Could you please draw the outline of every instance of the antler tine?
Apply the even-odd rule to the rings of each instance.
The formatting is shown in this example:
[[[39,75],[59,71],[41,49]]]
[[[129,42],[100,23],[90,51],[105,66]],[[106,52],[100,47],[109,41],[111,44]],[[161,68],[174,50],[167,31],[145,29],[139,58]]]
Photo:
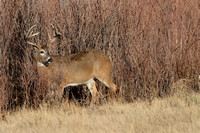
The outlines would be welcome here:
[[[41,32],[36,32],[38,33],[35,33],[29,36],[29,38],[35,36],[39,34]]]
[[[29,38],[33,37],[39,34],[41,32],[34,33],[34,35],[32,30],[35,26],[36,28],[36,25],[33,25],[28,31],[24,37],[25,42],[32,45],[37,47],[38,45],[35,43],[28,41],[28,37]]]
[[[47,28],[45,26],[46,32],[47,30],[48,37],[50,41],[52,40]]]
[[[47,33],[50,41],[50,43],[53,43],[58,37],[59,39],[62,34],[59,32],[58,33],[58,29],[52,24],[51,23],[51,27],[53,31],[53,35],[52,39],[47,29]]]
[[[36,28],[36,25],[33,25],[28,31],[25,36],[25,38],[30,38],[35,36],[39,34],[41,32],[34,33],[34,35],[32,30],[35,26]]]
[[[35,25],[33,25],[28,31],[26,34],[27,37],[28,35],[29,37],[30,33],[32,33],[32,29],[37,26]]]
[[[52,23],[51,26],[54,32],[54,36],[58,36],[62,35],[59,31],[58,33],[58,28],[56,28]]]
[[[51,25],[51,26],[54,31],[55,27],[52,23]]]
[[[51,27],[53,31],[54,36],[56,36],[56,32],[55,27],[52,23],[51,26]]]

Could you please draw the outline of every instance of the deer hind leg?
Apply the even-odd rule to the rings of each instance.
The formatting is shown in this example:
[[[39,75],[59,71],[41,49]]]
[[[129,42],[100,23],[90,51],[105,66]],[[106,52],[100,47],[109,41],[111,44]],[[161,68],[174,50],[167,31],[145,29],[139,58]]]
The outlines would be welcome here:
[[[88,88],[89,89],[92,96],[92,100],[91,103],[95,103],[97,99],[98,92],[96,87],[95,82],[92,78],[91,80],[89,80],[86,84]]]
[[[98,78],[97,76],[98,81],[99,80],[103,83],[110,89],[111,89],[111,90],[114,94],[117,98],[118,97],[116,93],[117,89],[115,84],[112,82],[111,78]]]

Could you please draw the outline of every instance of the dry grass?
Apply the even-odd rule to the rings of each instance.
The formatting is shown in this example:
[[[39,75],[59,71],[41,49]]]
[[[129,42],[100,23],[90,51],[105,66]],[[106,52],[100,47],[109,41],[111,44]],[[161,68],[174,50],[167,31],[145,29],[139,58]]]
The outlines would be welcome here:
[[[65,106],[55,106],[50,109],[44,106],[37,110],[32,110],[24,109],[17,111],[14,113],[7,114],[7,122],[0,120],[0,132],[6,133],[8,132],[23,133],[30,132],[28,133],[39,132],[57,133],[66,132],[108,132],[120,132],[143,133],[154,132],[161,133],[165,132],[170,133],[178,132],[183,133],[195,133],[200,132],[200,95],[193,93],[186,97],[182,98],[175,96],[163,99],[154,99],[151,103],[142,101],[138,101],[134,103],[124,104],[116,102],[115,103],[105,104],[101,106],[87,107],[83,107],[71,106],[69,111],[66,111]]]

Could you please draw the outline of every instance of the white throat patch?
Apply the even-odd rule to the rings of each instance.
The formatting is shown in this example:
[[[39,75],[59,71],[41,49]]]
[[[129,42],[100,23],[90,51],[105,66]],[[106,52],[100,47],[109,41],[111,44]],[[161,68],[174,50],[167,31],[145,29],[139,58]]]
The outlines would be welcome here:
[[[37,62],[37,67],[44,67],[46,66],[42,63],[40,62]]]

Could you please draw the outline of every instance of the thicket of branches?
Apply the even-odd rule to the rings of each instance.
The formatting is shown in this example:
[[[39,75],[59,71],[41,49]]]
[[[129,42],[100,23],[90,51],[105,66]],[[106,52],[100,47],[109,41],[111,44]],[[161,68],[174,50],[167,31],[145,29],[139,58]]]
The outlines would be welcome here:
[[[47,43],[47,36],[45,27],[50,28],[51,23],[57,26],[62,34],[62,39],[58,42],[52,45],[50,49],[51,54],[66,55],[86,50],[93,49],[107,53],[111,56],[113,67],[113,80],[120,89],[121,99],[126,102],[130,102],[136,99],[151,99],[154,97],[162,97],[171,93],[170,87],[173,83],[182,78],[190,78],[196,81],[199,73],[200,49],[199,41],[200,37],[200,5],[196,0],[173,1],[175,0],[152,0],[148,1],[142,0],[126,0],[128,1],[110,0],[105,1],[99,0],[87,0],[83,1],[75,0],[54,0],[50,1],[46,0],[34,0],[30,1],[20,0],[7,1],[3,0],[0,3],[0,74],[0,106],[5,107],[12,107],[16,105],[37,105],[41,99],[41,95],[45,96],[49,90],[45,86],[45,81],[39,78],[32,64],[31,53],[31,47],[24,42],[24,36],[26,31],[33,25],[37,24],[37,31],[42,32],[36,40],[41,44]],[[103,85],[99,85],[101,91],[105,89]]]

